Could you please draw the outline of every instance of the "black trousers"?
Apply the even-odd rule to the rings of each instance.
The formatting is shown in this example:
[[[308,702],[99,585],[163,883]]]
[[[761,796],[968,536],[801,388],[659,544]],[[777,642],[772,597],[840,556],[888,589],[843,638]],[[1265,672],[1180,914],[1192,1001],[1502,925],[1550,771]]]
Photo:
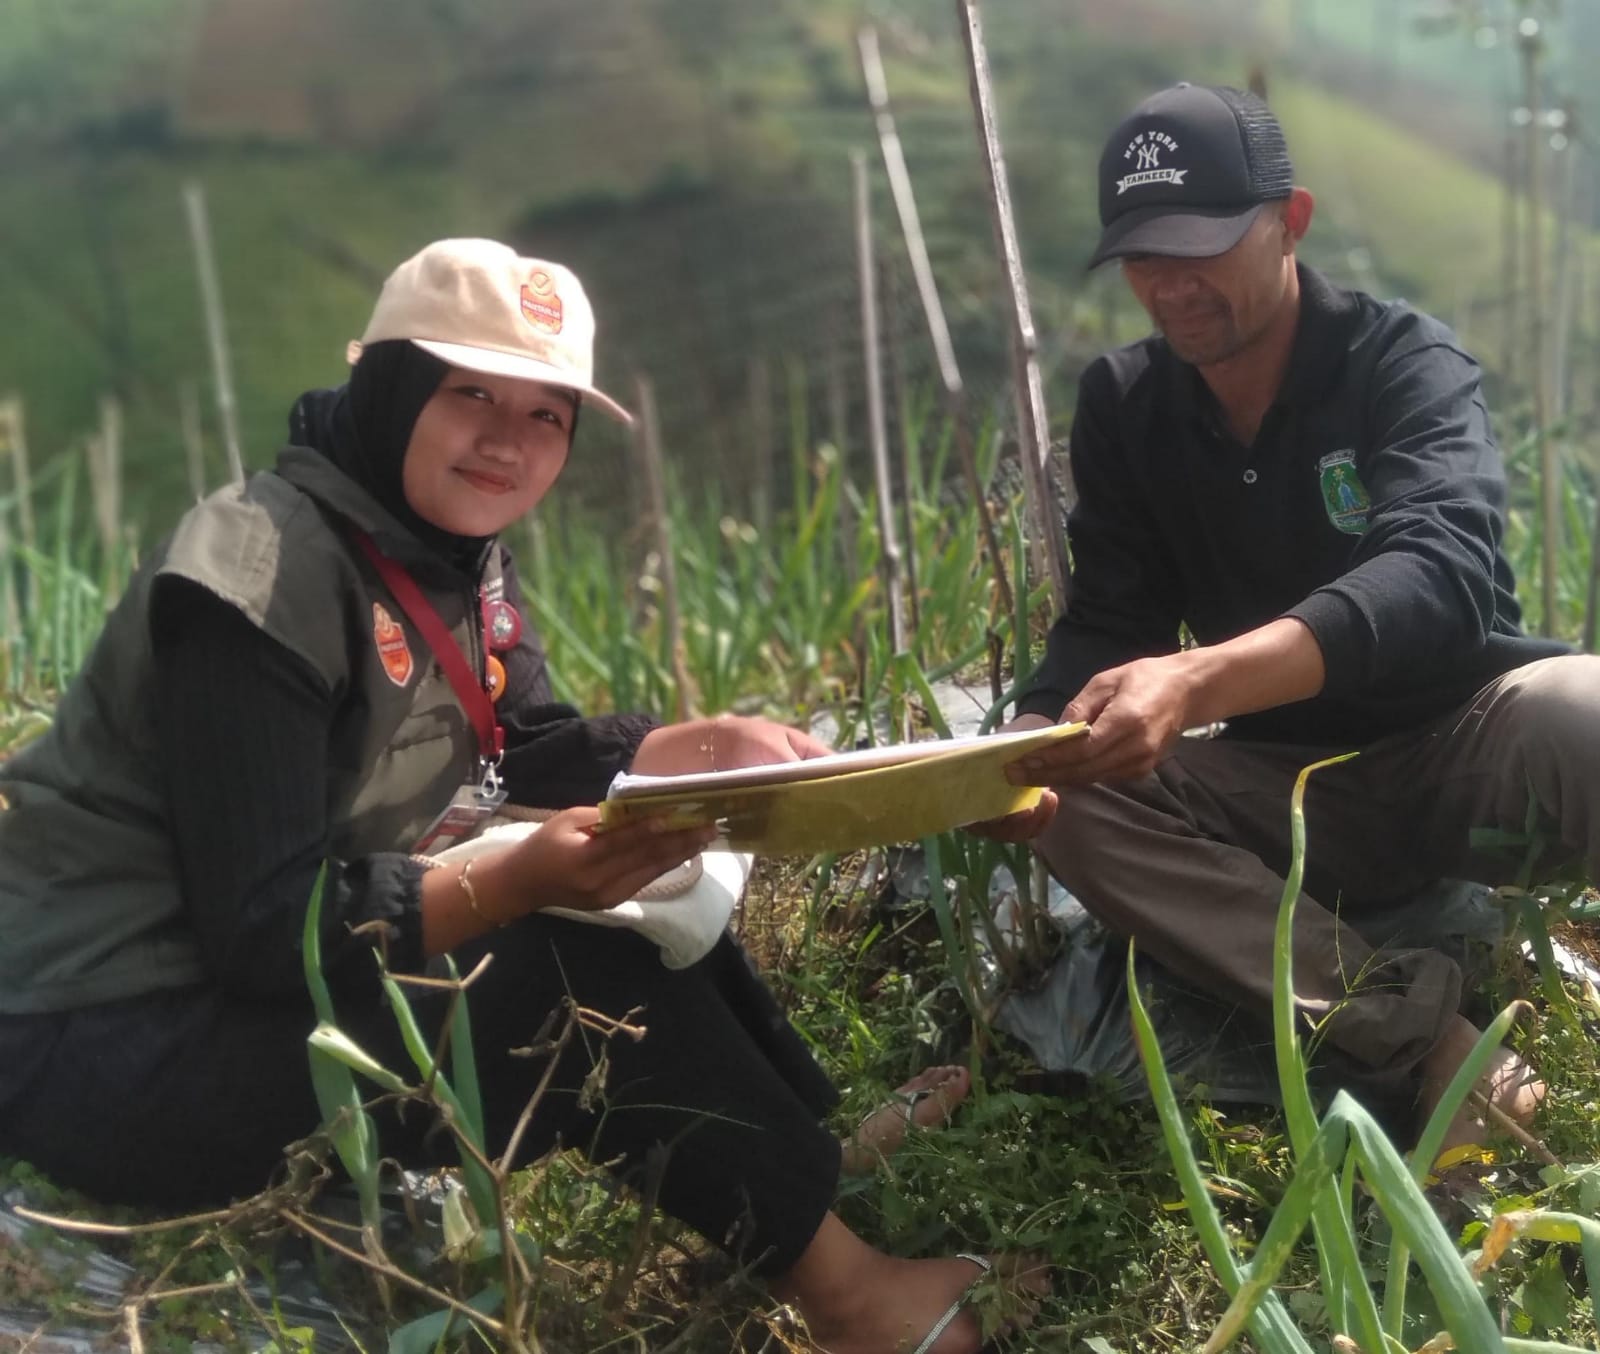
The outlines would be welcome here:
[[[832,1204],[839,1170],[840,1145],[819,1123],[838,1097],[738,945],[726,935],[708,957],[687,970],[667,970],[654,946],[631,932],[534,916],[466,946],[455,957],[465,973],[486,953],[494,959],[469,990],[469,1007],[491,1156],[502,1151],[547,1062],[510,1054],[532,1042],[564,995],[614,1018],[641,1007],[642,1040],[580,1032],[568,1045],[523,1143],[524,1163],[558,1145],[580,1148],[637,1185],[647,1170],[659,1172],[658,1205],[762,1273],[782,1273],[796,1261]],[[103,1200],[174,1210],[211,1206],[261,1189],[281,1163],[285,1144],[313,1133],[320,1119],[309,1078],[305,1038],[314,1022],[309,1008],[236,1001],[208,988],[191,988],[51,1015],[0,1017],[0,1094],[0,1151],[25,1158],[58,1182]],[[356,1041],[413,1085],[419,1080],[378,983],[335,993],[340,1025]],[[378,1110],[379,1150],[411,1167],[456,1161],[455,1144],[426,1106]],[[411,988],[412,1004],[432,1044],[446,1015],[448,995]],[[578,1101],[603,1049],[609,1065],[598,1101]]]

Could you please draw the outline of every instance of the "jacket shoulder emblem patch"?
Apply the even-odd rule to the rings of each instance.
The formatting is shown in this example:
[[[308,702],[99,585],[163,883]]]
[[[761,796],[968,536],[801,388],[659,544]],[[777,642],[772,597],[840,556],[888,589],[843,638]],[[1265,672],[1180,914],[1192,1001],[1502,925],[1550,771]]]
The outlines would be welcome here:
[[[1370,496],[1356,469],[1354,449],[1345,449],[1328,454],[1317,462],[1320,491],[1328,521],[1338,530],[1347,534],[1362,535],[1367,526],[1371,503]]]
[[[408,684],[414,672],[414,662],[403,627],[397,623],[381,603],[373,602],[374,639],[385,673],[395,685],[403,688]]]

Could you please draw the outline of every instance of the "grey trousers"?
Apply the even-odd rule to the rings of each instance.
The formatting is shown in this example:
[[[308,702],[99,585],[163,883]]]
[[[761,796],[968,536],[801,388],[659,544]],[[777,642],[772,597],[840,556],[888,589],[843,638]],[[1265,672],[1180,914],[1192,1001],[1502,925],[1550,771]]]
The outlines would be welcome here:
[[[1366,745],[1355,760],[1313,774],[1306,795],[1307,860],[1293,936],[1293,974],[1299,1007],[1329,1041],[1378,1085],[1404,1086],[1460,1008],[1462,979],[1453,961],[1434,951],[1369,945],[1338,914],[1359,906],[1369,935],[1387,900],[1400,901],[1437,877],[1458,877],[1496,885],[1514,879],[1523,862],[1518,852],[1474,850],[1469,835],[1477,827],[1523,830],[1530,787],[1556,846],[1539,862],[1534,881],[1586,858],[1593,879],[1600,880],[1600,657],[1570,656],[1537,661],[1499,677],[1463,707],[1425,726]],[[1059,880],[1110,928],[1133,938],[1142,952],[1204,989],[1265,1016],[1270,1014],[1274,927],[1291,855],[1290,795],[1301,767],[1345,749],[1185,738],[1154,772],[1136,781],[1061,789],[1060,811],[1034,844]]]

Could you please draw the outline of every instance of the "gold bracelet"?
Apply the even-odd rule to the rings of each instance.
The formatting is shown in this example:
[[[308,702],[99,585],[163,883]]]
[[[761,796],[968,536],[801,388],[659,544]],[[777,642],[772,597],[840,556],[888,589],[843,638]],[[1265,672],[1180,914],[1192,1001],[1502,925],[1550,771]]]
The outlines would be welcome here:
[[[480,919],[493,926],[499,926],[504,924],[488,916],[481,907],[475,887],[470,878],[470,873],[476,859],[468,859],[462,866],[457,876],[459,884],[472,912]]]

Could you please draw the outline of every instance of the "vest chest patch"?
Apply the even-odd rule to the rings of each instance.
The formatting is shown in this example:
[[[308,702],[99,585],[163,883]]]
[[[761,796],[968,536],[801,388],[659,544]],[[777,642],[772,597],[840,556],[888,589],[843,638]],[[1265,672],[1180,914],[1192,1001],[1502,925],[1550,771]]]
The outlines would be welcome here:
[[[395,685],[404,688],[414,674],[414,662],[404,630],[380,603],[373,602],[374,638],[378,653],[386,674]]]
[[[1356,469],[1354,449],[1347,449],[1331,453],[1321,458],[1317,463],[1321,495],[1328,520],[1338,530],[1347,534],[1362,535],[1366,529],[1371,503],[1370,496]]]

